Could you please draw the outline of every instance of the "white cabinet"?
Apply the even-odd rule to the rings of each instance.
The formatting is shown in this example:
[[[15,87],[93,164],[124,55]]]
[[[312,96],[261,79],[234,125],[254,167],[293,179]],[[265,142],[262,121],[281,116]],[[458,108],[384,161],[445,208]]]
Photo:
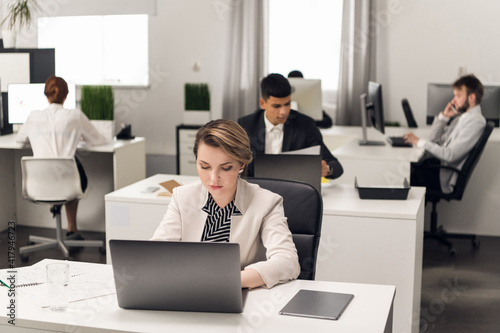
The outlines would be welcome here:
[[[181,175],[197,175],[196,160],[193,151],[194,142],[196,137],[197,132],[200,126],[194,125],[177,125],[177,173]]]

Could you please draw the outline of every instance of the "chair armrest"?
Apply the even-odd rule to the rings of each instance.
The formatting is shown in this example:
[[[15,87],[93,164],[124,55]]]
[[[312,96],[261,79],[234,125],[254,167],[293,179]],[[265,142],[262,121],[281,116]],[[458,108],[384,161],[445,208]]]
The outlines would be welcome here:
[[[450,170],[462,176],[466,176],[466,174],[460,170],[453,167],[448,166],[446,165],[431,164],[427,165],[423,165],[419,167],[423,168],[432,169],[438,168],[441,169],[445,169]]]

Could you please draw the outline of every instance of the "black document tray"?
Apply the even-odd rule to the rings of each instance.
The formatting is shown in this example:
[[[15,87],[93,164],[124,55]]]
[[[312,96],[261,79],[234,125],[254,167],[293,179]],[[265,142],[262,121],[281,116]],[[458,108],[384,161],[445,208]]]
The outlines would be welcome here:
[[[399,187],[392,188],[380,187],[359,187],[358,185],[357,178],[355,178],[355,187],[358,191],[360,199],[368,199],[391,200],[406,200],[410,189],[410,187],[406,178],[404,180],[403,188]]]

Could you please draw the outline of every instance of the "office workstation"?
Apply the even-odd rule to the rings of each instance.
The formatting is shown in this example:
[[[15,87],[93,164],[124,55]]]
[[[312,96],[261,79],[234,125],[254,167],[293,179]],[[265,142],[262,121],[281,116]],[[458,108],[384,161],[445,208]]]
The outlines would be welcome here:
[[[92,183],[87,198],[82,201],[81,218],[86,224],[87,229],[104,231],[104,204],[102,200],[105,194],[144,178],[145,174],[145,138],[136,138],[132,140],[117,140],[106,145],[89,148],[80,148],[77,153],[84,164],[89,177]],[[23,199],[21,191],[21,170],[20,161],[22,156],[32,156],[31,149],[22,147],[23,145],[15,141],[15,134],[0,136],[0,153],[2,157],[2,171],[5,176],[3,180],[6,186],[2,186],[1,200],[2,228],[5,229],[8,221],[14,219],[23,225],[40,226],[52,228],[54,226],[52,218],[45,207],[32,204]]]
[[[395,285],[397,289],[394,304],[394,330],[399,331],[404,330],[411,331],[416,329],[416,323],[407,320],[411,315],[419,312],[421,277],[424,206],[425,188],[411,188],[408,200],[361,200],[352,184],[333,184],[323,184],[321,191],[323,199],[323,218],[316,270],[316,280],[384,284]],[[169,191],[159,184],[172,180],[180,184],[192,184],[200,179],[196,176],[158,174],[108,194],[105,196],[106,214],[106,239],[150,239],[166,212],[171,199]],[[390,247],[386,246],[391,240],[395,231],[403,240]],[[107,263],[111,263],[111,256],[108,248],[107,255]],[[147,192],[148,187],[156,190],[151,193]],[[361,241],[364,247],[359,247]]]
[[[424,151],[420,148],[395,148],[387,143],[387,136],[400,136],[410,130],[420,137],[428,137],[430,129],[428,122],[435,114],[428,114],[427,98],[430,85],[447,90],[459,71],[475,72],[492,92],[498,80],[496,67],[497,49],[490,44],[494,37],[491,32],[496,25],[482,5],[495,9],[499,6],[494,0],[470,9],[471,19],[482,32],[475,39],[467,34],[459,44],[457,39],[441,37],[464,28],[455,20],[442,21],[443,16],[464,18],[463,10],[447,0],[436,7],[424,2],[400,1],[397,7],[387,0],[374,0],[370,20],[379,27],[376,38],[372,39],[376,55],[371,78],[383,85],[385,120],[400,122],[400,127],[385,127],[384,134],[369,125],[367,129],[368,140],[384,141],[385,146],[359,146],[358,141],[364,139],[359,120],[339,117],[331,99],[323,109],[334,119],[334,127],[321,130],[325,144],[342,165],[345,171],[341,177],[323,184],[325,205],[323,219],[324,235],[336,235],[337,227],[342,229],[339,238],[321,238],[320,255],[332,253],[327,262],[331,265],[338,262],[347,269],[343,271],[330,271],[318,261],[317,280],[391,284],[396,285],[394,309],[396,327],[416,327],[416,320],[410,323],[407,314],[420,306],[418,261],[422,245],[418,243],[429,219],[429,205],[425,208],[423,189],[411,188],[408,200],[381,204],[377,201],[360,200],[354,187],[354,178],[362,186],[402,186],[404,179],[410,179],[410,163],[418,161]],[[228,64],[236,62],[227,59],[227,35],[236,30],[230,26],[232,14],[244,5],[193,0],[189,4],[178,1],[157,2],[152,0],[136,5],[133,1],[103,5],[60,4],[59,15],[98,12],[112,13],[114,4],[122,11],[148,13],[149,17],[149,87],[121,87],[115,90],[118,122],[131,123],[138,138],[134,141],[115,141],[113,145],[77,150],[92,182],[87,197],[81,201],[79,213],[82,230],[105,231],[106,237],[127,238],[131,229],[137,238],[148,239],[151,235],[137,222],[143,220],[144,211],[136,212],[134,206],[142,204],[153,216],[149,222],[156,224],[160,222],[169,198],[142,193],[142,182],[163,175],[185,184],[195,180],[183,176],[197,174],[190,154],[185,165],[178,152],[175,125],[193,129],[200,127],[194,112],[183,111],[182,86],[187,82],[208,82],[211,92],[211,111],[200,111],[201,119],[225,118],[226,74]],[[500,151],[500,132],[494,128],[461,201],[442,202],[439,206],[439,221],[443,223],[447,231],[476,233],[480,236],[500,236],[496,221],[500,165],[496,157]],[[20,225],[54,227],[47,207],[34,205],[23,199],[20,193],[21,176],[19,161],[22,156],[31,154],[30,150],[10,145],[13,137],[7,134],[4,149],[0,150],[0,159],[9,161],[8,166],[0,162],[0,170],[9,176],[0,178],[2,193],[2,225],[14,216]],[[380,248],[372,255],[390,258],[384,266],[369,265],[369,258],[359,258],[364,253],[356,244],[362,243],[369,248]],[[409,129],[401,105],[403,97],[411,104],[418,127]],[[131,322],[136,320],[155,321],[149,314],[136,313],[129,323],[130,330],[139,329]],[[35,35],[18,41],[18,47],[38,47]],[[381,231],[381,243],[371,238],[361,240],[359,233],[360,228],[374,235]],[[109,230],[107,203],[115,205],[111,212],[118,214]],[[349,254],[366,263],[365,269],[351,266]],[[47,326],[47,330],[59,330],[58,315],[48,312],[54,323]],[[421,21],[424,16],[429,22],[419,30],[409,28],[412,22]],[[252,77],[245,83],[250,90],[261,77]],[[318,77],[305,67],[298,67],[312,80]],[[415,47],[425,34],[428,48]],[[359,100],[359,93],[368,91],[363,84],[363,90],[351,95],[351,99]],[[120,188],[134,190],[120,198]],[[249,113],[255,109],[253,103],[240,112]],[[139,172],[132,172],[131,167],[140,160]],[[457,303],[447,305],[444,314],[448,314]],[[462,45],[476,45],[477,54]],[[363,275],[373,278],[373,282],[357,279]],[[390,217],[384,210],[402,211]],[[116,162],[120,151],[128,157]],[[397,266],[405,267],[402,273],[392,271]],[[193,147],[183,143],[183,147],[190,153]],[[354,113],[361,114],[357,106],[349,109]],[[103,324],[100,328],[124,329]],[[446,55],[431,50],[447,49]],[[402,235],[406,243],[403,247],[398,237]],[[341,45],[354,45],[357,51],[358,44],[346,42]],[[382,252],[389,249],[402,255]],[[120,165],[125,166],[117,171],[112,168]],[[372,230],[375,224],[385,228]],[[405,313],[400,311],[403,298]],[[180,157],[182,167],[175,166]],[[182,317],[188,322],[190,315],[186,314]],[[179,170],[187,165],[189,172]],[[109,319],[102,317],[99,322],[104,323]],[[303,48],[297,41],[294,48]],[[200,315],[200,320],[205,320],[208,316]],[[157,186],[156,180],[149,186]]]
[[[41,307],[30,299],[30,291],[20,292],[17,298],[17,316],[14,326],[8,323],[9,318],[3,311],[0,315],[0,326],[3,332],[24,332],[32,330],[38,332],[72,332],[76,330],[83,332],[100,332],[108,330],[115,332],[156,332],[168,330],[179,332],[191,332],[201,330],[208,332],[233,332],[237,331],[268,332],[284,329],[290,332],[302,332],[305,325],[316,331],[334,330],[338,332],[374,332],[387,333],[393,331],[391,326],[393,302],[396,290],[393,286],[297,280],[271,289],[256,289],[248,292],[243,313],[220,313],[138,310],[123,309],[118,306],[114,288],[113,273],[110,265],[71,262],[71,266],[82,272],[98,274],[102,277],[99,283],[93,282],[95,286],[111,286],[111,294],[106,291],[104,296],[94,297],[70,304],[70,311],[63,313],[52,312],[48,307]],[[342,320],[313,319],[279,315],[278,311],[301,289],[325,291],[354,294],[355,298],[342,315]],[[7,293],[1,292],[0,297],[2,304],[8,301]],[[56,260],[46,260],[42,264],[61,262]],[[87,287],[83,279],[82,286]]]

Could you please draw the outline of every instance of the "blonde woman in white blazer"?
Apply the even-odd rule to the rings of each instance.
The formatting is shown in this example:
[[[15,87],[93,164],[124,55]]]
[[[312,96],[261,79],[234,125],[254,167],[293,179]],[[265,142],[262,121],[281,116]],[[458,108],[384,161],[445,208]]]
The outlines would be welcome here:
[[[254,288],[261,286],[269,287],[297,278],[300,272],[297,253],[284,214],[282,197],[274,193],[247,182],[239,177],[245,172],[252,158],[248,136],[241,126],[229,120],[216,120],[208,123],[199,130],[195,141],[194,150],[200,182],[175,188],[168,210],[151,240],[178,241],[206,241],[231,242],[240,244],[241,279],[242,287]]]

